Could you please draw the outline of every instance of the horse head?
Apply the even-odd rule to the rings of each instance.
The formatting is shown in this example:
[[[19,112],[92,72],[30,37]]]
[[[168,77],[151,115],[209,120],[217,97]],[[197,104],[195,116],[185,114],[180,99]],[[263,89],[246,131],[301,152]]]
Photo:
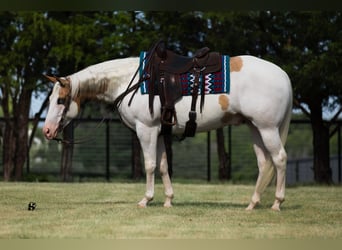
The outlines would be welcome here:
[[[54,83],[54,86],[51,94],[49,98],[49,108],[46,116],[45,123],[43,128],[43,132],[46,138],[50,140],[56,138],[58,133],[62,131],[64,127],[68,125],[71,120],[76,117],[79,111],[79,105],[76,100],[72,98],[71,83],[70,78],[56,77],[48,76],[44,76],[49,80]]]

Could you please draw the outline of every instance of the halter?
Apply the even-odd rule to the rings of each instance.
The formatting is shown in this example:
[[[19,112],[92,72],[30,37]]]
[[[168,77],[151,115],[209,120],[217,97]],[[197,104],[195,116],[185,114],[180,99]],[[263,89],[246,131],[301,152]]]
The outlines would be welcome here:
[[[62,132],[64,128],[63,125],[66,118],[67,113],[69,110],[72,99],[71,94],[71,90],[70,93],[66,96],[62,98],[60,96],[57,100],[57,104],[64,105],[64,108],[61,119],[60,119],[57,130],[59,134],[61,132]],[[59,143],[68,144],[68,145],[73,144],[78,144],[91,140],[88,138],[84,137],[84,139],[77,140],[64,140],[66,139],[56,137],[52,139],[56,141]],[[100,125],[104,123],[105,118],[103,118],[99,124],[93,129],[95,129],[99,128]],[[61,87],[64,87],[63,82],[62,84],[59,80]]]
[[[66,119],[67,112],[68,112],[70,107],[71,101],[71,91],[69,92],[67,96],[63,97],[64,98],[58,97],[57,102],[57,104],[65,106],[60,120],[58,124],[57,132],[59,133],[63,131],[64,128],[63,125]],[[74,143],[74,142],[62,139],[63,138],[56,138],[58,137],[52,139],[55,140],[55,141],[68,144]],[[59,80],[61,87],[64,87],[62,83]]]
[[[61,132],[63,129],[63,125],[66,118],[67,113],[69,110],[71,102],[71,94],[69,94],[69,95],[63,98],[58,98],[57,100],[57,104],[64,105],[65,108],[64,108],[61,119],[60,120],[58,126],[58,132]]]

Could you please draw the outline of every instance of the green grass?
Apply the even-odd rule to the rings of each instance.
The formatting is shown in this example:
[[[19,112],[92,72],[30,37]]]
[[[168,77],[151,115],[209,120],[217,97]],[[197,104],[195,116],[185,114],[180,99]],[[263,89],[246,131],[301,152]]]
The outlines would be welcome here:
[[[164,238],[247,239],[342,239],[342,186],[332,187],[308,186],[287,188],[287,196],[281,212],[275,212],[270,209],[273,202],[274,187],[269,187],[264,194],[261,205],[254,211],[248,213],[245,209],[255,186],[250,185],[214,184],[198,183],[194,184],[174,183],[175,194],[174,207],[167,209],[162,207],[164,199],[162,184],[156,184],[156,197],[147,209],[138,208],[136,204],[144,195],[145,183],[74,183],[70,184],[58,183],[1,183],[0,184],[0,238],[68,238],[93,239],[122,238],[126,239],[135,238],[160,238]],[[38,203],[35,211],[28,211],[27,206],[30,201]]]

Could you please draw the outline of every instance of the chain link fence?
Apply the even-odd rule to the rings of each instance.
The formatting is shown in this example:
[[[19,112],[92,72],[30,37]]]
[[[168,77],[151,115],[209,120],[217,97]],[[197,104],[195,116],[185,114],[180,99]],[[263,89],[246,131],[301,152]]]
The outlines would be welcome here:
[[[78,143],[74,145],[72,168],[72,176],[74,181],[87,181],[95,179],[103,180],[132,179],[132,140],[133,132],[127,128],[117,119],[101,121],[101,119],[80,119],[74,121],[74,138]],[[180,142],[175,139],[173,143],[173,178],[183,180],[218,180],[218,168],[219,162],[218,157],[215,130],[207,133],[199,133],[193,138],[188,138]],[[314,183],[312,138],[311,125],[305,121],[292,121],[289,132],[286,148],[288,153],[287,180],[288,185]],[[248,126],[232,126],[224,128],[225,146],[230,153],[232,182],[255,182],[258,174],[258,169],[252,143],[251,135]],[[62,145],[54,141],[47,141],[38,130],[29,154],[29,159],[24,173],[27,178],[43,180],[59,179]],[[341,127],[339,124],[338,131],[330,138],[330,149],[333,183],[341,183],[341,147]],[[2,173],[2,164],[0,169]]]

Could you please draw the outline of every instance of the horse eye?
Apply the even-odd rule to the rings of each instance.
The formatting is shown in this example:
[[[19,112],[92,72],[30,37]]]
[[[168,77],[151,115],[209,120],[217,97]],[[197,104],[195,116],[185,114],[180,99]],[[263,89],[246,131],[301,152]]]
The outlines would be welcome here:
[[[65,104],[66,99],[64,98],[58,98],[57,100],[57,104],[63,104],[61,105]]]

